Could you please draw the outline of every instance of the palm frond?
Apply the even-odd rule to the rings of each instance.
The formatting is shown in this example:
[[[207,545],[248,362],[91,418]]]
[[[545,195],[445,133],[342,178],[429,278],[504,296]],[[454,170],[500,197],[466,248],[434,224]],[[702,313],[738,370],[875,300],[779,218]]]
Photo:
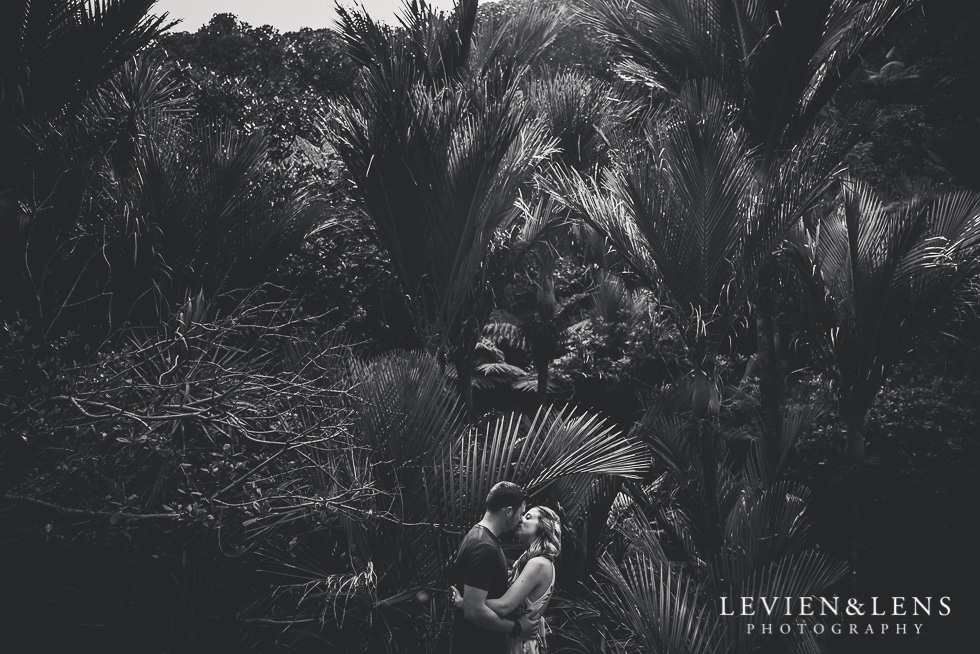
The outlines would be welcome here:
[[[438,469],[443,470],[443,483],[446,489],[445,507],[453,524],[466,525],[482,514],[484,500],[494,482],[506,480],[521,484],[531,495],[546,496],[548,487],[562,479],[575,479],[570,488],[563,488],[561,498],[586,495],[575,488],[590,485],[593,475],[612,475],[627,478],[637,478],[649,469],[650,461],[646,447],[635,441],[625,438],[596,415],[577,411],[568,406],[557,410],[552,407],[542,408],[531,418],[515,412],[496,420],[482,431],[470,429],[455,446],[438,457]],[[572,509],[566,501],[565,512]]]
[[[725,551],[711,561],[713,572],[711,582],[717,591],[737,589],[757,571],[788,554],[803,550],[809,525],[805,512],[810,496],[809,490],[801,484],[784,480],[761,489],[742,489],[736,502],[725,517]]]
[[[858,55],[895,18],[914,4],[908,0],[838,1],[789,2],[785,0],[707,0],[693,4],[678,0],[642,0],[610,2],[586,0],[582,11],[586,19],[609,36],[624,58],[620,68],[622,76],[677,95],[689,81],[713,79],[739,113],[739,125],[746,129],[751,143],[762,148],[766,158],[798,141],[801,136],[819,122],[819,116],[859,62]]]
[[[626,58],[620,69],[623,76],[675,94],[686,81],[713,76],[736,78],[742,61],[731,51],[735,45],[731,20],[725,20],[730,13],[728,3],[714,0],[690,4],[681,0],[650,0],[603,2],[596,0],[586,0],[583,4],[583,16],[588,22],[606,33]]]
[[[365,443],[378,453],[380,460],[398,461],[401,468],[419,466],[447,443],[455,441],[462,427],[462,417],[458,403],[447,388],[442,370],[437,362],[428,356],[412,352],[396,352],[354,365],[355,392],[358,399],[359,430],[365,438]]]
[[[641,554],[630,557],[619,567],[608,556],[600,559],[601,575],[598,592],[611,617],[649,652],[665,651],[698,654],[722,651],[722,644],[716,635],[720,628],[713,608],[701,600],[702,587],[682,569],[660,564]]]
[[[739,593],[745,596],[764,597],[790,597],[821,596],[821,593],[843,579],[847,573],[847,563],[832,558],[825,553],[814,550],[805,550],[775,560],[767,567],[756,572],[750,581],[739,588]],[[776,592],[786,592],[786,595],[768,595]],[[753,619],[763,621],[761,617],[757,615]]]
[[[558,155],[565,164],[583,173],[607,165],[609,142],[605,133],[618,122],[620,112],[612,97],[612,89],[602,82],[575,72],[560,72],[554,76],[532,82],[529,92],[535,113],[540,117],[551,135],[557,140]]]
[[[501,377],[510,379],[520,377],[526,374],[525,370],[516,366],[502,362],[493,362],[478,365],[476,371],[482,375],[489,376]]]
[[[473,59],[479,47],[468,45],[470,36],[459,30],[472,25],[473,2],[467,2],[449,19],[426,13],[424,3],[411,6],[403,31],[387,33],[365,72],[364,87],[357,99],[339,110],[327,130],[365,200],[366,209],[406,291],[421,334],[430,346],[466,347],[459,343],[464,315],[480,304],[482,265],[495,231],[518,216],[514,204],[519,192],[553,148],[541,129],[532,121],[518,84],[528,67],[521,63],[522,51],[546,37],[551,19],[538,12],[499,34],[498,55],[513,64],[508,74],[495,67],[483,69]],[[359,22],[347,14],[346,27],[352,38],[359,30],[374,33],[368,18]],[[503,42],[523,45],[515,50],[504,47]],[[450,66],[452,71],[437,71],[438,66]]]
[[[448,538],[441,538],[445,528],[432,498],[438,488],[432,486],[430,466],[431,459],[455,443],[464,427],[461,408],[452,392],[447,388],[441,367],[430,356],[408,352],[396,352],[353,365],[354,392],[357,399],[358,431],[371,452],[373,484],[391,495],[390,505],[376,508],[379,521],[347,521],[346,529],[362,555],[373,560],[382,578],[384,591],[393,593],[435,582],[450,552]]]
[[[744,140],[724,116],[716,90],[709,86],[688,89],[676,112],[651,126],[646,145],[623,152],[615,173],[606,174],[601,190],[588,180],[572,172],[552,190],[607,238],[649,288],[656,288],[661,278],[674,304],[686,315],[699,316],[706,324],[730,310],[746,292],[751,280],[741,274],[746,237],[752,236],[749,215],[753,187],[752,154]]]
[[[147,14],[156,0],[11,0],[0,9],[0,45],[4,64],[0,86],[0,107],[18,107],[30,114],[50,114],[83,97],[86,92],[107,79],[115,68],[171,25],[166,23],[166,14],[159,17]]]
[[[346,8],[336,1],[335,8],[338,18],[335,30],[345,46],[348,54],[354,62],[362,66],[380,65],[390,59],[392,32],[390,28],[385,24],[372,18],[363,7],[359,10]]]
[[[516,318],[510,317],[501,319],[491,320],[483,327],[482,336],[494,343],[496,347],[500,347],[505,343],[510,347],[520,349],[526,349],[526,344],[524,338],[519,326],[516,322]]]
[[[525,76],[541,57],[546,49],[558,35],[566,19],[566,9],[561,3],[545,2],[522,4],[516,12],[504,16],[492,15],[477,28],[474,38],[471,66],[485,76],[498,76],[507,85]]]
[[[820,219],[802,250],[812,264],[813,279],[823,288],[834,316],[834,330],[823,338],[840,374],[842,403],[858,412],[867,410],[887,370],[901,357],[929,339],[940,337],[948,326],[960,320],[972,301],[977,270],[978,199],[975,193],[957,192],[888,207],[867,186],[850,180],[841,186],[839,202]]]
[[[764,434],[762,438],[752,443],[746,467],[746,475],[750,484],[762,487],[768,487],[779,481],[786,468],[796,442],[815,422],[829,410],[829,406],[821,401],[805,404],[797,404],[785,407],[782,413],[781,429],[779,434]]]

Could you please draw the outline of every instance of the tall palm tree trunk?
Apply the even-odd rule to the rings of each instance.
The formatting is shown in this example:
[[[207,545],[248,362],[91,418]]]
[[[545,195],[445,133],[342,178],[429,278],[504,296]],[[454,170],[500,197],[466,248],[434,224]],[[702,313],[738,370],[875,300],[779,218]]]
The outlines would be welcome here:
[[[846,435],[844,479],[845,523],[844,537],[850,573],[850,591],[856,591],[859,577],[861,478],[865,462],[864,418],[867,412],[856,412],[856,415],[844,416]]]
[[[537,375],[537,394],[539,401],[543,403],[547,398],[550,364],[556,353],[559,334],[556,322],[556,309],[554,256],[547,242],[537,250],[538,268],[538,282],[536,306],[539,322],[535,330],[532,346],[532,354]]]
[[[540,403],[546,402],[549,377],[550,360],[542,358],[536,360],[535,364],[537,376],[537,396]]]
[[[776,343],[775,310],[775,297],[773,287],[775,263],[771,257],[762,267],[759,274],[757,290],[757,363],[759,375],[761,414],[768,438],[776,438],[781,431],[781,408],[784,386],[782,373],[777,356]]]
[[[698,419],[698,439],[700,446],[700,454],[702,473],[702,485],[706,534],[705,540],[708,552],[713,554],[719,552],[723,541],[721,523],[721,515],[717,497],[718,479],[718,468],[716,432],[710,420],[704,419]]]
[[[457,384],[457,391],[468,416],[472,418],[474,414],[472,383],[473,373],[472,358],[468,353],[457,350],[452,357],[452,361],[456,372]]]

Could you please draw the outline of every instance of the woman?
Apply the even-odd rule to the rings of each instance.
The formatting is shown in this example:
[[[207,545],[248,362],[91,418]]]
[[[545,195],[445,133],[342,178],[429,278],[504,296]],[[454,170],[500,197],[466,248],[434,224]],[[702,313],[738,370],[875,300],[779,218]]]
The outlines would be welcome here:
[[[501,598],[487,600],[486,605],[501,617],[532,613],[542,616],[552,595],[555,577],[554,561],[561,552],[561,524],[558,515],[552,510],[542,505],[527,511],[522,522],[515,530],[516,537],[527,549],[515,562],[511,570],[509,588]],[[515,638],[510,640],[510,654],[539,654],[546,651],[545,638],[547,627],[542,617],[537,635],[530,638]],[[462,598],[453,587],[454,603],[461,608]]]

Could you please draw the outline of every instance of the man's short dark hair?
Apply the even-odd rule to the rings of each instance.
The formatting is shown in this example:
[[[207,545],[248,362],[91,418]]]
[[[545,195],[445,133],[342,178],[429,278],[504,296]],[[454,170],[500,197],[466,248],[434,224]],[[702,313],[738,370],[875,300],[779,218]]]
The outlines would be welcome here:
[[[486,498],[486,511],[496,512],[504,509],[508,507],[513,507],[515,511],[520,509],[521,505],[526,502],[526,496],[522,488],[518,485],[511,482],[503,481],[494,485],[489,492]]]

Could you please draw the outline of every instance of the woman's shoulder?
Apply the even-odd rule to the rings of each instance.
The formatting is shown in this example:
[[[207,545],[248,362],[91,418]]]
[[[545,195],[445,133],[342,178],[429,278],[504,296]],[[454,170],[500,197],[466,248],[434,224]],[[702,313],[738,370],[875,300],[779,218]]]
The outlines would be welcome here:
[[[535,574],[542,573],[549,573],[554,567],[554,563],[548,558],[544,556],[535,556],[530,558],[525,565],[525,569]]]

